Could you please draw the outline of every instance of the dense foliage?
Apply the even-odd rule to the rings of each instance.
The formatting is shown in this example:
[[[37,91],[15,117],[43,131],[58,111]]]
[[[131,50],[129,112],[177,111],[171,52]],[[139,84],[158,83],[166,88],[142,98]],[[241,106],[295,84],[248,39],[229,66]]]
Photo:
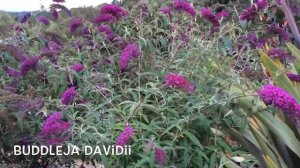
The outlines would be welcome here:
[[[295,27],[299,13],[294,9],[288,18],[283,4],[274,1],[260,0],[252,2],[229,1],[211,2],[191,2],[183,0],[173,0],[126,1],[113,4],[102,4],[97,9],[91,8],[67,9],[63,4],[63,0],[56,0],[49,10],[25,15],[15,25],[5,24],[13,28],[7,40],[0,44],[0,70],[1,80],[0,91],[1,147],[4,151],[0,158],[8,163],[17,163],[28,167],[32,166],[43,167],[59,164],[70,164],[79,159],[94,164],[100,163],[107,167],[251,167],[258,165],[265,167],[287,167],[285,163],[286,157],[280,157],[280,150],[273,146],[276,142],[270,141],[270,146],[265,147],[263,141],[274,138],[272,130],[282,126],[287,130],[274,132],[276,136],[287,135],[291,137],[291,141],[282,140],[293,157],[299,157],[296,146],[299,142],[297,126],[300,120],[299,97],[295,92],[299,87],[297,48],[299,38]],[[132,156],[97,155],[64,157],[60,156],[11,156],[12,146],[16,144],[27,145],[66,145],[80,149],[84,146],[109,145],[132,146]],[[295,88],[285,74],[294,73],[290,78],[296,79]],[[272,125],[273,119],[281,123],[276,126]],[[279,83],[277,76],[285,76]],[[285,42],[290,42],[288,51]],[[290,161],[286,164],[291,165],[296,162]],[[290,133],[289,128],[293,128],[294,133]]]

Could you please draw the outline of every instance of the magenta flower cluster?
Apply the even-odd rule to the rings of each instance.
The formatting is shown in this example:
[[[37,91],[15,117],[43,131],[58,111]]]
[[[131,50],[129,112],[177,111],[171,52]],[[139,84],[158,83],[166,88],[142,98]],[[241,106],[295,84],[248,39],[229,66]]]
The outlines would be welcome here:
[[[287,73],[287,77],[292,81],[296,82],[300,82],[300,75],[296,74],[289,73],[288,75]]]
[[[98,17],[94,19],[94,23],[110,22],[115,22],[116,20],[116,18],[110,14],[102,14],[104,15],[99,15]]]
[[[62,104],[67,105],[69,105],[75,98],[77,94],[75,88],[76,87],[69,87],[71,88],[66,89],[63,93],[60,98]]]
[[[9,67],[5,67],[3,68],[5,72],[6,72],[8,76],[17,77],[22,77],[26,75],[30,70],[35,70],[38,62],[40,58],[41,57],[33,56],[26,56],[21,49],[16,46],[12,45],[5,45],[5,47],[9,50],[13,51],[14,53],[15,58],[20,62],[19,66],[19,70],[15,70],[15,69]]]
[[[53,19],[56,20],[57,20],[59,16],[58,17],[58,13],[56,9],[51,9],[50,12],[51,14]]]
[[[250,48],[253,49],[257,47],[258,38],[256,34],[257,33],[252,32],[248,32],[250,33],[247,33],[239,38],[239,42],[240,42],[238,45],[239,49],[245,46],[244,43],[246,42],[250,44]]]
[[[75,63],[77,64],[73,64],[71,67],[72,70],[78,72],[82,71],[84,69],[84,65],[83,65],[79,63]]]
[[[253,4],[245,10],[240,14],[239,19],[245,21],[243,20],[249,21],[253,21],[256,17],[258,15],[257,10],[257,5]]]
[[[160,7],[160,12],[161,12],[170,16],[172,16],[172,9],[169,7],[162,7],[161,9]]]
[[[300,116],[300,106],[295,98],[286,91],[285,90],[281,88],[270,84],[267,84],[263,86],[258,92],[259,95],[265,103],[267,105],[273,105],[277,108],[281,110],[285,113],[290,116]]]
[[[9,68],[4,68],[5,71],[8,76],[13,77],[19,77],[20,75],[19,71],[16,70],[12,68],[8,67]]]
[[[135,58],[141,57],[142,53],[139,47],[136,43],[131,43],[127,45],[122,51],[120,62],[119,66],[120,66],[121,71],[122,71],[126,70],[130,62]]]
[[[111,4],[105,4],[107,5],[103,5],[100,9],[100,15],[96,18],[94,19],[94,23],[111,22],[117,21],[123,17],[128,16],[128,11],[121,7],[117,5]]]
[[[116,38],[116,35],[109,26],[105,25],[102,25],[98,27],[98,31],[101,32],[105,33],[107,39],[110,40],[114,40],[112,39]]]
[[[258,9],[264,9],[269,6],[270,3],[269,0],[256,0],[256,4]]]
[[[81,33],[83,37],[89,37],[90,33],[91,35],[91,29],[90,31],[89,27],[85,27],[83,28]]]
[[[41,54],[47,56],[48,59],[54,63],[57,63],[58,57],[56,57],[61,51],[62,50],[62,46],[57,43],[53,41],[49,41],[46,47],[43,47],[41,50]]]
[[[77,28],[84,22],[80,19],[78,18],[74,18],[71,20],[70,27],[70,32],[73,33],[77,30]]]
[[[196,15],[196,11],[192,5],[191,3],[190,3],[186,0],[174,0],[173,4],[173,8],[176,10],[181,11],[183,11],[187,13],[191,16],[194,17]]]
[[[6,68],[5,70],[7,74],[8,75],[14,77],[22,77],[26,75],[30,70],[35,70],[36,67],[39,59],[38,57],[22,57],[22,61],[20,65],[20,70],[18,71],[11,68]]]
[[[62,46],[57,43],[53,41],[49,41],[47,46],[49,47],[47,48],[55,53],[59,53],[61,51],[62,47]]]
[[[45,25],[49,25],[50,24],[49,19],[45,16],[38,16],[37,18],[39,22]]]
[[[191,16],[191,17],[195,17],[196,15],[196,11],[192,5],[191,3],[190,3],[186,0],[174,0],[173,3],[168,6],[162,7],[160,8],[160,12],[161,12],[170,16],[172,16],[172,10],[174,9],[175,11],[184,12]]]
[[[129,141],[132,137],[134,133],[134,129],[129,125],[126,125],[124,129],[119,135],[116,140],[116,144],[123,147],[127,144],[128,144]]]
[[[162,149],[156,147],[154,150],[154,153],[155,159],[157,163],[162,168],[164,165],[166,161],[167,157],[166,152]]]
[[[253,21],[258,15],[258,11],[262,9],[264,9],[268,6],[270,5],[269,0],[257,0],[256,3],[254,3],[246,9],[240,14],[239,19],[245,21],[243,20],[249,21]]]
[[[240,44],[239,42],[238,47],[239,49],[244,47],[246,46],[245,43],[246,41],[249,45],[250,49],[260,48],[265,47],[266,43],[267,45],[267,41],[266,39],[262,37],[258,38],[258,37],[255,32],[250,32],[242,36],[241,37],[239,40]]]
[[[273,59],[280,59],[281,61],[288,62],[292,62],[294,59],[295,58],[284,50],[285,49],[279,48],[273,48],[269,50],[268,50],[267,54],[269,54],[267,55]]]
[[[267,31],[268,33],[277,34],[282,41],[286,42],[290,41],[290,37],[288,32],[285,29],[281,28],[278,24],[273,24],[267,27]]]
[[[46,145],[56,145],[61,143],[67,140],[70,137],[65,133],[67,133],[71,126],[72,125],[71,122],[65,121],[62,119],[63,115],[62,112],[54,112],[44,121],[40,131],[38,135],[38,138],[44,141]]]
[[[211,8],[202,8],[200,11],[201,14],[204,19],[205,19],[212,24],[211,33],[213,33],[219,30],[220,24],[220,20],[223,18],[229,17],[229,12],[225,10],[223,10],[215,14]]]
[[[26,13],[21,17],[20,22],[20,23],[24,23],[31,17],[31,13]]]
[[[172,87],[175,87],[181,89],[190,93],[194,93],[196,89],[195,85],[191,83],[183,76],[179,74],[169,74],[165,76],[165,85]]]
[[[27,57],[26,60],[24,60],[21,64],[20,70],[20,74],[21,76],[25,76],[30,70],[34,70],[36,67],[37,63],[39,59],[38,57]]]
[[[103,5],[100,10],[100,14],[110,14],[116,18],[118,19],[124,16],[127,16],[129,14],[128,11],[121,7],[117,5],[113,4],[105,4],[107,5]]]

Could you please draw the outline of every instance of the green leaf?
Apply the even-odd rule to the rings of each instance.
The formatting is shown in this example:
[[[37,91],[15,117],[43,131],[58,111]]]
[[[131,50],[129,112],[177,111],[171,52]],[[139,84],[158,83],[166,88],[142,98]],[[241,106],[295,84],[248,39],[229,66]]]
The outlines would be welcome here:
[[[216,141],[218,142],[217,143],[222,147],[226,150],[224,151],[231,152],[232,152],[231,148],[227,143],[220,139]]]
[[[101,160],[104,165],[104,167],[109,167],[108,159],[107,158],[105,155],[100,155]]]
[[[207,161],[208,163],[209,159],[206,155],[206,154],[199,150],[196,150],[197,153],[199,157],[201,157],[205,159],[205,161]]]
[[[171,129],[175,127],[180,127],[178,126],[186,121],[183,119],[181,119],[171,125],[167,128],[165,130],[160,136],[164,135],[165,134],[171,130]]]
[[[215,151],[211,156],[209,164],[209,168],[214,168],[216,164],[217,158],[217,154]]]
[[[291,52],[293,56],[295,56],[298,62],[300,61],[300,50],[291,43],[287,43],[287,46],[288,48]]]
[[[140,156],[143,157],[143,158],[138,161],[135,165],[135,167],[141,167],[147,163],[150,163],[150,158],[148,156],[142,155]]]
[[[246,148],[250,151],[249,152],[253,154],[259,161],[262,166],[262,167],[266,167],[265,164],[264,157],[263,159],[263,154],[260,148],[258,148],[258,145],[255,139],[251,137],[253,137],[252,133],[249,131],[251,133],[250,140],[246,135],[246,137],[234,129],[230,128],[229,127],[228,132],[235,140],[236,140],[240,143]],[[251,139],[254,139],[255,140],[255,144],[252,144],[254,143],[250,141],[254,141]]]
[[[281,139],[285,145],[287,145],[300,159],[300,143],[298,139],[296,137],[294,133],[285,123],[274,117],[268,112],[267,111],[263,111],[263,112],[256,113],[255,116],[261,120],[277,138]]]
[[[246,29],[247,28],[247,24],[248,24],[247,20],[240,20],[240,24],[242,28],[242,29]]]
[[[190,132],[185,130],[184,132],[183,130],[183,134],[189,138],[192,142],[203,150],[203,148],[200,142],[197,137]]]
[[[260,130],[259,130],[254,126],[250,124],[250,128],[252,132],[260,146],[264,154],[270,156],[270,159],[278,165],[282,165],[280,166],[287,168],[286,164],[284,162],[278,153],[278,152],[275,147],[271,145],[271,144],[265,135],[262,134]]]

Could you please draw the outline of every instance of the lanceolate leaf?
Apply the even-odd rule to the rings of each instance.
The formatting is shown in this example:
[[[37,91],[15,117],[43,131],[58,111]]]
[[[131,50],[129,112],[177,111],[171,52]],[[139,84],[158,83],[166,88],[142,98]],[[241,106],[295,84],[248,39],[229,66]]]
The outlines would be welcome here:
[[[262,168],[266,168],[266,164],[264,159],[263,156],[262,158],[263,154],[260,148],[257,146],[251,143],[250,141],[237,131],[231,128],[229,128],[228,131],[229,134],[236,140],[246,148],[248,149],[250,153],[251,153],[259,160],[260,164],[260,165]]]
[[[287,46],[290,51],[291,51],[292,55],[296,57],[297,61],[300,61],[300,50],[292,44],[291,43],[287,43]]]
[[[261,133],[261,130],[258,130],[257,126],[256,126],[251,123],[250,124],[250,128],[253,134],[256,138],[257,141],[262,149],[264,153],[264,155],[266,155],[270,156],[270,160],[275,163],[279,166],[283,168],[287,168],[286,164],[284,162],[276,149],[269,141],[266,136]]]
[[[203,150],[203,148],[197,137],[195,135],[188,131],[184,131],[183,134],[189,138],[192,142]]]
[[[261,120],[269,129],[275,136],[276,138],[281,139],[286,146],[288,146],[300,159],[300,142],[296,137],[294,133],[287,125],[278,119],[272,116],[269,112],[265,111],[257,113],[254,115]]]

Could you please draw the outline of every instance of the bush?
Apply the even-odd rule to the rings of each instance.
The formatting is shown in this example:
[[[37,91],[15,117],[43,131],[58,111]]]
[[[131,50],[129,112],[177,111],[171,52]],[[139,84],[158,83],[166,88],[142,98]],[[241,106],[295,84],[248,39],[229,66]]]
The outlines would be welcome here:
[[[240,90],[252,91],[258,88],[267,79],[258,56],[257,48],[262,48],[269,43],[268,39],[262,40],[265,35],[265,27],[269,26],[267,20],[251,25],[251,20],[238,20],[237,11],[229,12],[225,8],[231,9],[236,8],[234,2],[227,2],[220,7],[203,8],[201,3],[193,5],[186,1],[143,1],[136,3],[122,3],[122,7],[115,5],[101,5],[98,10],[89,7],[69,10],[58,4],[51,5],[52,13],[44,12],[35,14],[22,24],[18,24],[22,29],[14,32],[8,44],[0,45],[1,71],[0,109],[2,122],[9,127],[1,129],[2,146],[8,154],[14,144],[63,145],[81,149],[85,146],[131,145],[132,155],[117,156],[113,155],[86,155],[64,157],[58,156],[10,156],[8,160],[28,167],[33,166],[41,167],[56,164],[71,164],[79,159],[102,164],[107,167],[252,167],[260,162],[263,166],[264,160],[252,152],[248,147],[239,145],[237,141],[244,145],[238,133],[249,133],[249,123],[252,107],[244,109],[235,100],[246,95],[241,95]],[[279,32],[284,33],[283,29],[277,27],[270,37],[278,36]],[[58,19],[54,16],[56,8],[63,9],[58,11]],[[257,97],[249,102],[259,101]],[[280,41],[274,45],[283,45]],[[243,89],[234,89],[236,85]],[[13,137],[13,141],[4,141]],[[172,8],[167,8],[172,4]],[[42,18],[37,16],[47,16]]]

